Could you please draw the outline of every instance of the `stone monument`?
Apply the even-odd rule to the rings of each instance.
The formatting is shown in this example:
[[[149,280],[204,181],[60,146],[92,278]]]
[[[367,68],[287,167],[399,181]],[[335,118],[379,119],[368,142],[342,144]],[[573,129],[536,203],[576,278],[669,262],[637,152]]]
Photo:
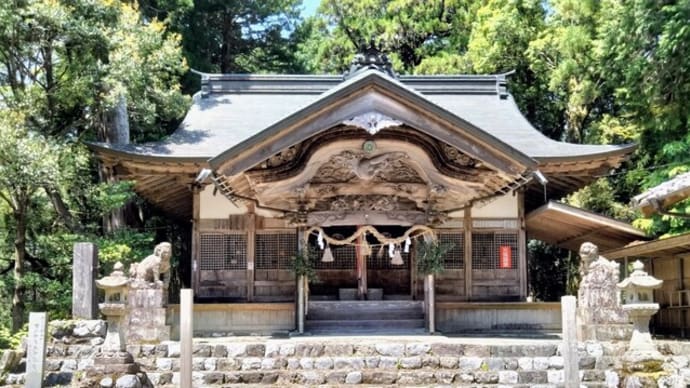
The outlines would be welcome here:
[[[578,304],[577,315],[578,337],[579,341],[592,340],[598,340],[603,341],[628,339],[632,330],[626,314],[621,307],[617,285],[619,278],[619,264],[608,260],[598,254],[598,247],[590,242],[586,242],[581,245],[580,251],[581,263],[580,268],[581,280],[578,292]]]
[[[154,252],[139,263],[132,264],[129,270],[131,279],[129,283],[129,293],[126,338],[128,344],[158,343],[170,339],[170,326],[166,325],[166,311],[168,296],[168,288],[170,276],[170,260],[172,253],[171,243],[163,242],[155,247]]]

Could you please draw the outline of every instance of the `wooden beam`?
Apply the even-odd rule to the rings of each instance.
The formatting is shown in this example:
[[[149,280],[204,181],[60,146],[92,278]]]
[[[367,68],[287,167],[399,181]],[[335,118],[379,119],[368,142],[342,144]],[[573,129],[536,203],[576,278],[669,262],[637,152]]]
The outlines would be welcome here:
[[[472,297],[472,216],[471,214],[472,206],[467,206],[464,211],[463,229],[464,231],[464,268],[465,298],[468,302]]]

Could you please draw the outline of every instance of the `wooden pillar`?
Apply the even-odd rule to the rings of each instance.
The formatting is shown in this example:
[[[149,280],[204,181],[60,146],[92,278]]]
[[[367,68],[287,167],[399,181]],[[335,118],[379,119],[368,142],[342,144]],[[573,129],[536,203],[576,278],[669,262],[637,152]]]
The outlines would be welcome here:
[[[412,300],[418,300],[418,289],[417,291],[418,283],[418,276],[416,260],[416,239],[412,241],[412,245],[410,255],[410,278],[411,294]]]
[[[464,267],[465,289],[465,299],[468,301],[472,299],[472,223],[471,206],[467,206],[464,211]]]
[[[253,204],[248,204],[248,213],[246,217],[247,233],[247,270],[246,268],[247,301],[251,303],[254,299],[255,287],[255,256],[256,234],[256,216],[254,212]]]
[[[358,284],[358,293],[359,299],[364,300],[368,292],[367,277],[367,264],[365,256],[361,255],[360,246],[362,243],[362,236],[359,236],[356,241],[357,244],[355,248],[356,264],[356,268]]]
[[[518,239],[518,262],[519,280],[520,300],[525,301],[528,294],[528,282],[527,275],[528,271],[527,266],[527,250],[526,227],[525,219],[524,198],[524,190],[520,189],[517,193],[518,197],[518,220],[519,224]]]
[[[296,278],[297,284],[297,325],[298,333],[304,333],[305,319],[305,277],[300,275]],[[300,254],[307,251],[305,237],[305,232],[304,227],[299,227],[297,236],[298,240],[298,250]]]
[[[427,274],[428,294],[428,325],[429,333],[431,334],[435,333],[435,280],[433,274]]]
[[[200,193],[204,188],[195,185],[192,189],[193,195],[193,207],[192,232],[191,266],[192,266],[191,286],[194,291],[194,294],[199,295],[200,279],[200,250],[201,252],[200,243]]]

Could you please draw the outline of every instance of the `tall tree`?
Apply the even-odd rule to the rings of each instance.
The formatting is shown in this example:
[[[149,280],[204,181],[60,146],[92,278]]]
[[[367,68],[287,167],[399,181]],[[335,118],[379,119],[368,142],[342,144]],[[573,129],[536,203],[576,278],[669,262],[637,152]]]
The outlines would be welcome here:
[[[374,38],[390,52],[392,60],[397,70],[404,73],[412,73],[426,58],[444,54],[445,64],[461,64],[457,57],[466,51],[470,31],[471,22],[479,2],[466,0],[461,0],[420,2],[412,0],[324,0],[319,7],[316,17],[308,23],[312,37],[302,45],[303,57],[308,59],[306,67],[314,71],[324,72],[341,72],[346,70],[358,47]]]
[[[164,35],[164,26],[154,20],[141,24],[137,10],[125,4],[103,0],[93,1],[63,1],[13,0],[0,9],[0,126],[2,141],[0,145],[1,162],[0,197],[9,205],[14,235],[13,330],[18,330],[24,320],[25,260],[30,259],[44,268],[51,264],[45,259],[39,260],[29,252],[28,236],[41,236],[42,229],[29,232],[29,215],[41,208],[44,202],[52,203],[57,220],[72,232],[83,232],[85,209],[74,206],[92,185],[86,154],[74,141],[81,136],[95,137],[122,96],[128,96],[130,119],[139,139],[161,137],[160,124],[177,118],[184,112],[186,100],[175,85],[184,68],[177,35]],[[155,128],[156,136],[149,135]]]
[[[615,90],[615,95],[620,104],[619,117],[623,117],[636,127],[640,134],[640,147],[635,167],[626,178],[627,183],[637,192],[666,180],[680,173],[690,170],[690,101],[690,29],[687,24],[690,19],[690,1],[668,2],[632,1],[609,0],[606,4],[607,16],[601,24],[603,60],[606,64],[606,78]],[[690,219],[664,216],[640,221],[636,224],[654,234],[677,233],[690,230]],[[675,205],[674,211],[688,214],[689,202],[685,201]]]
[[[174,13],[170,16],[170,27],[182,35],[185,55],[191,67],[198,70],[208,72],[235,73],[270,71],[279,71],[283,72],[293,70],[293,49],[290,37],[297,25],[301,0],[232,1],[218,0],[195,0],[193,6]]]

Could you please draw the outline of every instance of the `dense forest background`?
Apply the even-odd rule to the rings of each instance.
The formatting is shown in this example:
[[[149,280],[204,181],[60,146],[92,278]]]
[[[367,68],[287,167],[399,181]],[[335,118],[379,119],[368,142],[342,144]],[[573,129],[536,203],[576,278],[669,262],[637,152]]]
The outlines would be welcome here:
[[[27,311],[48,311],[53,319],[70,315],[72,244],[78,241],[95,241],[99,246],[103,273],[117,260],[127,263],[148,255],[155,241],[169,240],[183,253],[189,226],[167,220],[133,194],[127,182],[108,182],[82,142],[107,139],[119,112],[127,112],[132,142],[160,139],[170,134],[182,118],[199,83],[192,71],[238,73],[343,73],[360,44],[374,37],[389,53],[398,74],[502,73],[514,70],[509,87],[527,118],[542,132],[555,139],[580,143],[639,143],[635,155],[625,166],[566,199],[569,203],[631,222],[655,237],[690,230],[689,219],[664,217],[643,219],[626,205],[632,196],[690,168],[690,1],[606,0],[323,0],[313,16],[302,18],[300,0],[231,1],[204,0],[7,0],[0,11],[0,303],[11,308],[0,309],[0,345],[24,325]],[[531,276],[535,295],[543,300],[556,298],[572,285],[576,256],[532,241]],[[112,214],[127,204],[127,224],[112,225]],[[677,204],[674,211],[689,213],[690,201]]]

